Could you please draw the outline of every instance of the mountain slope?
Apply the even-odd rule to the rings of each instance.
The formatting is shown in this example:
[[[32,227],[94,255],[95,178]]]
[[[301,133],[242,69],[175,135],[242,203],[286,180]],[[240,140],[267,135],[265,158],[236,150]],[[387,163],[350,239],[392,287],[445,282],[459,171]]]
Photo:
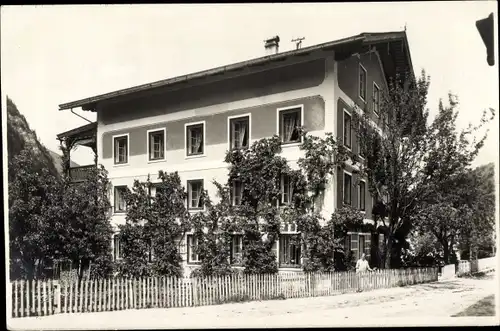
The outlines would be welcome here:
[[[25,148],[29,150],[32,154],[35,161],[35,167],[34,171],[44,168],[46,168],[54,175],[59,177],[61,173],[57,170],[60,165],[60,158],[56,162],[50,151],[40,142],[35,132],[30,127],[25,117],[21,114],[12,100],[7,97],[7,153],[9,162]]]
[[[58,172],[58,173],[62,174],[63,173],[62,164],[62,156],[59,154],[51,150],[48,150],[53,160],[55,166]],[[80,165],[75,162],[71,160],[70,161],[70,167],[77,167]]]

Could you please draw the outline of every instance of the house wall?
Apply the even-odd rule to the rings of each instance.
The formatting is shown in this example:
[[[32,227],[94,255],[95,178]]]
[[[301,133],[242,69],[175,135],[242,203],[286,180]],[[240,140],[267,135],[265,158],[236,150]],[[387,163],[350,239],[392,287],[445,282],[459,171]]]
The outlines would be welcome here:
[[[371,96],[374,82],[383,89],[387,86],[377,53],[362,55],[359,59],[355,56],[340,62],[333,61],[333,52],[323,59],[310,60],[258,73],[186,88],[182,90],[158,92],[137,99],[102,105],[98,109],[98,158],[108,171],[112,186],[125,185],[132,186],[134,179],[146,180],[149,174],[153,182],[157,180],[156,175],[159,170],[178,172],[184,185],[191,179],[204,179],[205,188],[213,199],[217,199],[212,181],[225,182],[227,178],[227,165],[223,161],[228,145],[228,116],[251,114],[251,142],[277,133],[277,108],[303,104],[304,110],[304,125],[311,134],[322,136],[328,131],[342,138],[344,109],[352,114],[354,104],[368,112],[373,120],[377,119],[372,110]],[[205,121],[205,156],[197,158],[186,158],[185,147],[185,123]],[[338,170],[331,179],[325,192],[322,208],[323,215],[327,220],[335,209],[343,205],[343,170]],[[165,127],[167,139],[165,161],[149,162],[147,158],[147,130]],[[113,165],[112,141],[113,135],[129,134],[129,164],[124,165]],[[358,95],[358,67],[360,62],[367,71],[367,100],[361,100]],[[302,153],[297,146],[285,146],[282,153],[290,162],[292,167],[296,168],[296,162]],[[345,170],[352,174],[352,205],[357,207],[359,200],[357,185],[358,179],[353,166],[347,166]],[[365,220],[369,222],[371,218],[372,201],[366,184]],[[111,219],[114,227],[125,222],[124,214],[114,214]],[[185,240],[180,240],[182,258],[187,261]],[[353,131],[352,142],[352,152],[358,153],[357,139]],[[185,265],[186,273],[197,265]],[[112,189],[111,196],[112,205],[114,201]]]
[[[213,179],[224,183],[227,179],[227,165],[223,161],[225,153],[228,148],[228,116],[251,113],[251,139],[256,140],[265,137],[269,137],[277,133],[277,108],[295,105],[304,105],[304,125],[311,134],[321,136],[326,132],[335,132],[335,114],[337,106],[335,99],[336,64],[333,58],[333,53],[325,53],[326,59],[309,61],[303,58],[304,63],[300,63],[262,73],[196,86],[173,92],[158,93],[148,97],[98,107],[98,158],[107,170],[112,185],[116,186],[123,185],[132,186],[134,179],[146,180],[149,174],[153,182],[157,180],[156,175],[159,170],[178,172],[185,186],[188,179],[204,179],[205,187],[212,199],[217,200]],[[197,158],[186,158],[184,125],[189,122],[205,121],[205,156]],[[146,131],[153,128],[166,128],[167,142],[166,162],[147,162]],[[112,137],[124,133],[129,133],[129,163],[125,165],[114,165],[112,155]],[[334,197],[335,177],[325,192],[322,212],[326,218],[334,211],[335,203]],[[298,146],[284,146],[282,154],[294,168],[299,157],[303,155]],[[125,223],[125,214],[113,214],[112,219],[113,227]],[[187,257],[185,242],[181,242],[181,253],[185,261]],[[111,195],[111,203],[114,204],[113,189]]]
[[[251,135],[250,139],[254,141],[277,134],[277,108],[300,105],[304,106],[304,125],[307,130],[316,132],[324,130],[325,107],[323,98],[319,95],[256,106],[237,109],[183,119],[176,119],[169,121],[159,121],[154,123],[105,132],[102,136],[103,152],[102,158],[103,162],[112,162],[113,155],[112,144],[113,135],[129,134],[130,146],[130,162],[132,167],[146,166],[148,161],[147,130],[166,128],[167,137],[166,141],[167,163],[174,162],[175,164],[190,163],[186,158],[185,137],[185,125],[194,122],[205,121],[205,126],[206,135],[205,139],[206,159],[212,161],[222,160],[228,148],[228,117],[250,114],[252,119],[250,130]]]
[[[374,82],[382,91],[387,90],[387,83],[379,57],[378,52],[376,51],[358,56],[354,55],[343,61],[337,62],[338,72],[338,79],[335,84],[336,106],[336,127],[338,139],[343,139],[344,121],[344,115],[346,112],[352,116],[355,111],[355,106],[362,110],[367,112],[373,125],[379,126],[378,117],[373,111],[373,101],[372,97]],[[337,194],[336,199],[337,206],[343,206],[343,170],[352,173],[352,205],[357,207],[359,203],[358,183],[361,178],[353,171],[359,168],[355,166],[349,165],[344,170],[337,169],[336,180],[337,178],[336,189]],[[359,95],[359,69],[360,63],[366,70],[366,100],[362,100]],[[368,182],[366,182],[365,200],[365,221],[373,220],[372,214],[373,200],[368,190]],[[352,143],[351,151],[355,154],[359,156],[359,143],[355,132],[353,128],[352,133]]]
[[[359,56],[352,56],[346,60],[338,62],[338,86],[348,98],[342,97],[343,101],[348,103],[351,108],[355,104],[360,108],[367,111],[372,120],[377,121],[377,117],[373,111],[373,94],[374,82],[382,90],[387,90],[387,84],[379,56],[377,51],[374,51],[367,54],[363,54]],[[366,95],[366,100],[363,100],[359,95],[359,66],[361,65],[367,70]]]

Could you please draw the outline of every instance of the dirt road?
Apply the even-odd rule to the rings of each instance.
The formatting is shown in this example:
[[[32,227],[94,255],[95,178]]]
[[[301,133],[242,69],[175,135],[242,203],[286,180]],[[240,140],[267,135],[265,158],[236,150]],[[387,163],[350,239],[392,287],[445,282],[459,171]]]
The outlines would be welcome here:
[[[187,308],[129,310],[124,311],[77,314],[61,314],[38,318],[23,318],[11,319],[8,324],[11,329],[49,329],[60,328],[69,329],[128,328],[165,328],[286,327],[361,325],[493,325],[498,324],[498,317],[450,317],[487,296],[498,293],[492,273],[488,277],[481,279],[455,279],[401,288],[384,289],[369,292],[348,294],[336,296],[229,304],[214,306]]]

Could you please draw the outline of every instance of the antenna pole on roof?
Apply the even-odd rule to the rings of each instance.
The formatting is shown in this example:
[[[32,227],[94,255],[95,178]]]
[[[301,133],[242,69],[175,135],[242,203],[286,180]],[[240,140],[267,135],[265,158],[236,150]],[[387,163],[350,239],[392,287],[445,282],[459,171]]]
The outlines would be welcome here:
[[[305,38],[306,37],[302,37],[300,38],[292,39],[291,41],[296,43],[296,49],[299,49],[301,46],[302,42]]]

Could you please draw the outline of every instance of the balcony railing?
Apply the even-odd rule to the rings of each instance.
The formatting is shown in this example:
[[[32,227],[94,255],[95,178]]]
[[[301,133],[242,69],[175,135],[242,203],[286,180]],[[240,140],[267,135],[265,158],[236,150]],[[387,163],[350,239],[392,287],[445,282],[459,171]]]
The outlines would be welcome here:
[[[71,168],[70,169],[70,177],[73,183],[74,182],[80,182],[84,181],[88,178],[89,174],[90,171],[96,167],[95,165],[85,165],[87,166],[82,166]]]

